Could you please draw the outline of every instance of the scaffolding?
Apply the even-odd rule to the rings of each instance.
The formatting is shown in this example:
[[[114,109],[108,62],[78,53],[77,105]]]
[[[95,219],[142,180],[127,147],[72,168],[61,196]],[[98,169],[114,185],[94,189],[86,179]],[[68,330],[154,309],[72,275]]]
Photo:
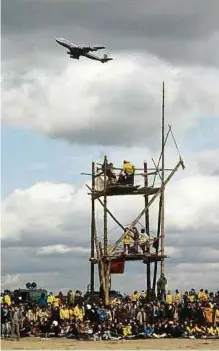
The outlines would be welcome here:
[[[164,84],[163,82],[162,99],[162,139],[160,156],[157,165],[153,159],[154,168],[148,168],[148,163],[144,161],[143,168],[136,168],[134,175],[135,183],[138,176],[143,176],[143,185],[125,184],[120,184],[117,172],[121,173],[124,169],[112,166],[110,170],[114,176],[113,182],[109,175],[109,164],[106,155],[102,164],[93,162],[91,175],[92,179],[91,186],[87,185],[91,199],[91,229],[90,244],[91,248],[90,267],[90,291],[92,299],[94,292],[94,277],[95,265],[97,265],[99,274],[100,288],[105,304],[109,304],[109,294],[111,286],[111,274],[118,273],[123,273],[126,261],[141,261],[146,264],[147,276],[147,296],[148,300],[152,299],[155,294],[157,275],[158,262],[160,262],[160,274],[164,273],[164,261],[166,257],[164,247],[165,230],[164,221],[164,194],[166,186],[178,170],[180,166],[184,169],[184,163],[179,153],[179,162],[172,168],[165,168],[164,157],[164,153],[166,142],[170,134],[171,134],[178,150],[170,124],[166,137],[164,131]],[[144,197],[144,207],[137,217],[128,226],[124,226],[108,208],[108,197],[121,196],[134,196],[132,195]],[[114,242],[109,245],[108,230],[108,215],[112,218],[123,231],[123,234]],[[149,211],[151,206],[158,199],[159,201],[157,224],[157,230],[156,235],[151,236],[150,225],[150,215]],[[103,208],[103,236],[98,236],[96,221],[95,209],[97,200]],[[124,238],[128,231],[134,246],[130,247],[127,254],[123,247]],[[140,235],[136,238],[136,228],[139,224],[142,217],[144,218],[144,229]],[[155,186],[157,177],[159,181],[159,186]],[[153,277],[152,281],[152,265],[154,265]]]

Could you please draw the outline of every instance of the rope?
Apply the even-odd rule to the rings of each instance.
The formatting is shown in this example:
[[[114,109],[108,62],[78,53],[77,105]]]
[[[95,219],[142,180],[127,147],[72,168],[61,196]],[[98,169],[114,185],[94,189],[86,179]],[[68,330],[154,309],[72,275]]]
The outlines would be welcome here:
[[[169,129],[167,133],[164,141],[164,146],[163,144],[162,150],[159,157],[157,165],[156,169],[157,168],[159,168],[159,166],[161,159],[162,156],[164,151],[164,148],[168,139],[169,134],[171,130],[171,126],[169,125],[168,124]],[[156,172],[154,176],[153,185],[152,184],[153,188],[156,180],[157,174],[159,172]]]
[[[175,138],[173,134],[172,129],[170,125],[168,125],[170,129],[171,135],[173,139],[175,146],[178,152],[180,159],[181,157],[180,151]]]

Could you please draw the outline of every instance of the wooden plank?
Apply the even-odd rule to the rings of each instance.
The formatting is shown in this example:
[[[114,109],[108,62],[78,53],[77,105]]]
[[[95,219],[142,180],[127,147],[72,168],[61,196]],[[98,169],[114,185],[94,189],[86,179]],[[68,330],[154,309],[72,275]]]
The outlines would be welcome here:
[[[154,195],[158,190],[159,192],[159,188],[150,188],[149,186],[147,190],[143,187],[136,190],[129,189],[128,187],[121,190],[111,189],[106,191],[107,196],[114,196],[133,195],[145,195],[145,192],[148,196],[150,195]],[[96,199],[100,197],[104,196],[104,192],[102,191],[94,191],[93,196]]]

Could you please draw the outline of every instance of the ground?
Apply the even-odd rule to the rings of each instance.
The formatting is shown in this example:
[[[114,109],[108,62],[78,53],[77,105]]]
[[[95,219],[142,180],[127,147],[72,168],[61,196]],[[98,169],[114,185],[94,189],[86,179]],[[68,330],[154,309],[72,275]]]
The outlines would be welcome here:
[[[189,350],[193,349],[204,350],[219,350],[219,339],[215,340],[204,340],[182,339],[141,340],[133,341],[115,341],[87,342],[64,339],[52,339],[44,340],[37,338],[26,338],[19,341],[1,340],[1,349],[6,350],[21,349],[25,350],[38,349],[50,350],[54,349],[61,350],[76,350],[80,349],[85,350],[123,350],[127,349],[132,350],[153,349],[170,350]]]

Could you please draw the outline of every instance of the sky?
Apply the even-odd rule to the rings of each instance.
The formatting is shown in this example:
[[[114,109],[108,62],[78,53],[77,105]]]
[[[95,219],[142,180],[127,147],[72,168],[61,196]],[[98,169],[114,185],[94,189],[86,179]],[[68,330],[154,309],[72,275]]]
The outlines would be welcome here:
[[[70,288],[85,290],[89,282],[90,201],[85,184],[90,182],[89,176],[82,176],[81,172],[91,172],[91,161],[102,162],[104,154],[119,167],[127,158],[138,167],[142,167],[144,160],[153,168],[152,157],[157,161],[160,151],[162,82],[165,81],[165,133],[170,123],[186,166],[185,170],[180,169],[167,186],[165,198],[165,238],[167,258],[165,268],[169,289],[206,288],[217,291],[219,280],[219,143],[218,139],[219,123],[219,99],[218,92],[219,70],[219,1],[189,0],[144,1],[118,0],[2,0],[2,69],[1,114],[2,118],[1,145],[1,206],[2,210],[1,245],[1,259],[2,289],[22,287],[31,280],[49,291],[66,291]],[[66,54],[66,50],[55,42],[55,37],[63,37],[79,45],[105,46],[114,60],[104,64],[84,58],[72,61]],[[113,276],[113,288],[123,292],[146,289],[145,266],[141,263],[127,263],[124,276]],[[142,209],[145,201],[140,197],[115,197],[109,200],[109,208],[125,226],[130,224]],[[174,167],[178,161],[179,156],[171,137],[166,146],[165,161],[168,168]],[[157,219],[157,204],[151,207],[150,220],[151,234],[156,233]],[[122,233],[109,218],[109,236],[112,243]],[[96,213],[99,237],[102,238],[102,208],[97,206]],[[96,271],[95,282],[98,287],[98,276]],[[140,176],[135,183],[143,181]]]

